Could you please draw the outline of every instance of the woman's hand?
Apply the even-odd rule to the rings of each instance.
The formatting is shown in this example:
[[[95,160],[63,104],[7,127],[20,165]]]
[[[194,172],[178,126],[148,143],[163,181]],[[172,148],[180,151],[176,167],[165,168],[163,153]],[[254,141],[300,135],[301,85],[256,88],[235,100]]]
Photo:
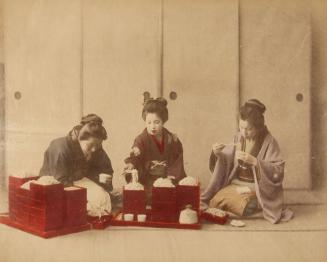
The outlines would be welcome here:
[[[248,164],[253,166],[257,166],[258,161],[257,158],[248,153],[241,151],[236,151],[235,155],[236,159],[240,160]]]
[[[216,157],[217,156],[218,156],[221,151],[225,146],[225,144],[217,143],[215,143],[214,145],[213,143],[212,150]]]
[[[127,163],[125,167],[124,166],[124,171],[122,175],[124,175],[125,179],[125,180],[127,183],[131,182],[132,178],[131,172],[129,172],[135,168],[133,164],[131,163]]]
[[[107,186],[111,186],[112,184],[112,180],[113,176],[112,175],[108,175],[105,180],[105,185]]]
[[[103,173],[99,174],[99,182],[105,185],[106,186],[111,186],[112,184],[112,180],[113,176],[109,174],[108,174]]]
[[[131,154],[134,154],[134,156],[139,156],[141,153],[140,149],[138,147],[134,146],[131,151]]]

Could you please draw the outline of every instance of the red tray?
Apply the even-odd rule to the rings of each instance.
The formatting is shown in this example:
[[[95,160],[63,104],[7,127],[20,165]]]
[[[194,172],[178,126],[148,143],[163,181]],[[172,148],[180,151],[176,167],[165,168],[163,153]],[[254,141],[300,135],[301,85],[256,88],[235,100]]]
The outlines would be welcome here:
[[[226,223],[228,221],[229,215],[227,214],[224,216],[223,217],[215,216],[211,214],[205,212],[201,212],[200,216],[201,218],[214,223],[216,224],[220,224],[222,225]]]
[[[151,210],[148,210],[147,215],[147,220],[147,221],[143,222],[133,221],[124,221],[123,218],[123,214],[119,213],[115,216],[114,216],[110,222],[111,227],[112,226],[131,226],[144,227],[165,228],[186,229],[193,229],[197,230],[202,228],[200,223],[194,224],[181,224],[177,222],[168,222],[154,221],[148,220],[149,219],[151,219]]]
[[[83,225],[72,227],[66,227],[55,230],[43,231],[27,225],[22,224],[17,221],[14,221],[10,219],[8,214],[1,214],[0,217],[0,223],[14,228],[19,229],[25,232],[30,233],[43,238],[50,238],[63,235],[79,232],[89,230],[91,229],[91,224],[87,223]]]

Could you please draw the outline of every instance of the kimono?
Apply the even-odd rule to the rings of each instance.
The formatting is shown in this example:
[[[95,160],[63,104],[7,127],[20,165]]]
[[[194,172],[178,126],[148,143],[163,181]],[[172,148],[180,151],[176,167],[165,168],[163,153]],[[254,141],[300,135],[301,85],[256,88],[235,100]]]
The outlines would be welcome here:
[[[112,185],[106,185],[99,183],[99,174],[102,173],[112,175],[113,171],[110,160],[106,153],[102,148],[93,154],[90,160],[87,162],[77,139],[72,131],[65,137],[63,137],[53,140],[50,144],[44,155],[44,160],[43,165],[40,171],[40,176],[49,175],[55,178],[66,186],[72,186],[74,182],[85,178],[89,179],[103,188],[107,191],[112,191]]]
[[[180,140],[166,129],[163,127],[162,135],[163,139],[162,141],[158,141],[144,129],[142,133],[136,137],[133,146],[133,148],[137,147],[140,151],[140,155],[135,156],[132,152],[129,157],[125,159],[125,163],[132,163],[139,173],[139,182],[143,184],[145,188],[151,189],[153,183],[158,177],[163,176],[173,177],[175,182],[177,182],[186,176],[184,168],[183,157],[183,149]],[[153,163],[158,162],[165,163],[163,170],[156,172]]]
[[[282,158],[279,146],[274,137],[267,131],[258,150],[257,157],[258,163],[256,167],[250,166],[254,175],[254,183],[255,193],[262,210],[264,218],[273,224],[282,221],[290,220],[293,216],[293,212],[291,210],[283,208],[283,188],[282,184],[284,176],[284,167],[285,163]],[[212,172],[212,176],[206,189],[201,195],[201,201],[205,203],[212,199],[217,192],[232,183],[233,179],[237,178],[238,174],[238,162],[235,156],[235,144],[241,140],[241,135],[239,132],[234,138],[234,143],[226,146],[217,157],[212,152],[209,162],[209,167]]]

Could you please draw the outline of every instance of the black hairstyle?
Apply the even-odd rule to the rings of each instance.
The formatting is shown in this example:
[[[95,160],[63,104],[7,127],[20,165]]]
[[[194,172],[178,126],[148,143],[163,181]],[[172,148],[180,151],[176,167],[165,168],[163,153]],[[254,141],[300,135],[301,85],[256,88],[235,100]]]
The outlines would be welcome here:
[[[243,104],[240,108],[239,112],[239,116],[241,120],[247,121],[253,126],[257,129],[260,130],[264,128],[265,124],[264,114],[266,110],[266,109],[265,105],[258,100],[256,99],[250,99]]]
[[[160,117],[164,124],[168,119],[168,117],[167,100],[161,97],[160,97],[156,99],[150,98],[145,100],[143,105],[142,116],[143,120],[147,119],[146,118],[147,113],[155,113]]]
[[[103,121],[100,117],[95,114],[89,114],[81,118],[79,134],[78,136],[79,140],[86,140],[90,137],[94,137],[102,140],[106,140],[107,138],[107,134],[106,130],[102,125]]]

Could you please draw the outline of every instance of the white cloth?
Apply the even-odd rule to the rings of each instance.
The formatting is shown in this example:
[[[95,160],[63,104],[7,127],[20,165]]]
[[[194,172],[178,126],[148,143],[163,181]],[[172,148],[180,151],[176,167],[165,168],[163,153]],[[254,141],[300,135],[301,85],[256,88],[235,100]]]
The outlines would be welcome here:
[[[93,216],[97,216],[101,217],[103,215],[107,215],[111,210],[111,202],[110,195],[101,187],[89,179],[87,178],[82,178],[82,179],[74,182],[75,187],[76,186],[83,187],[87,189],[87,207],[88,215]]]
[[[124,189],[127,190],[144,190],[144,186],[141,184],[137,182],[138,183],[132,183],[134,182],[130,183],[124,186]]]
[[[175,187],[172,182],[171,179],[167,178],[159,178],[154,182],[153,186],[156,187]]]
[[[197,186],[197,184],[198,184],[196,179],[190,176],[188,176],[184,178],[180,181],[179,180],[179,185],[192,186]]]
[[[37,179],[34,183],[41,185],[49,185],[57,184],[61,183],[52,176],[41,176],[41,177]]]
[[[19,187],[27,190],[30,190],[30,184],[34,182],[36,182],[36,180],[32,180],[28,181]]]
[[[60,182],[53,177],[51,176],[42,176],[36,180],[30,180],[25,183],[22,186],[21,184],[21,188],[25,189],[30,190],[30,184],[33,183],[41,185],[48,185],[59,184]]]

